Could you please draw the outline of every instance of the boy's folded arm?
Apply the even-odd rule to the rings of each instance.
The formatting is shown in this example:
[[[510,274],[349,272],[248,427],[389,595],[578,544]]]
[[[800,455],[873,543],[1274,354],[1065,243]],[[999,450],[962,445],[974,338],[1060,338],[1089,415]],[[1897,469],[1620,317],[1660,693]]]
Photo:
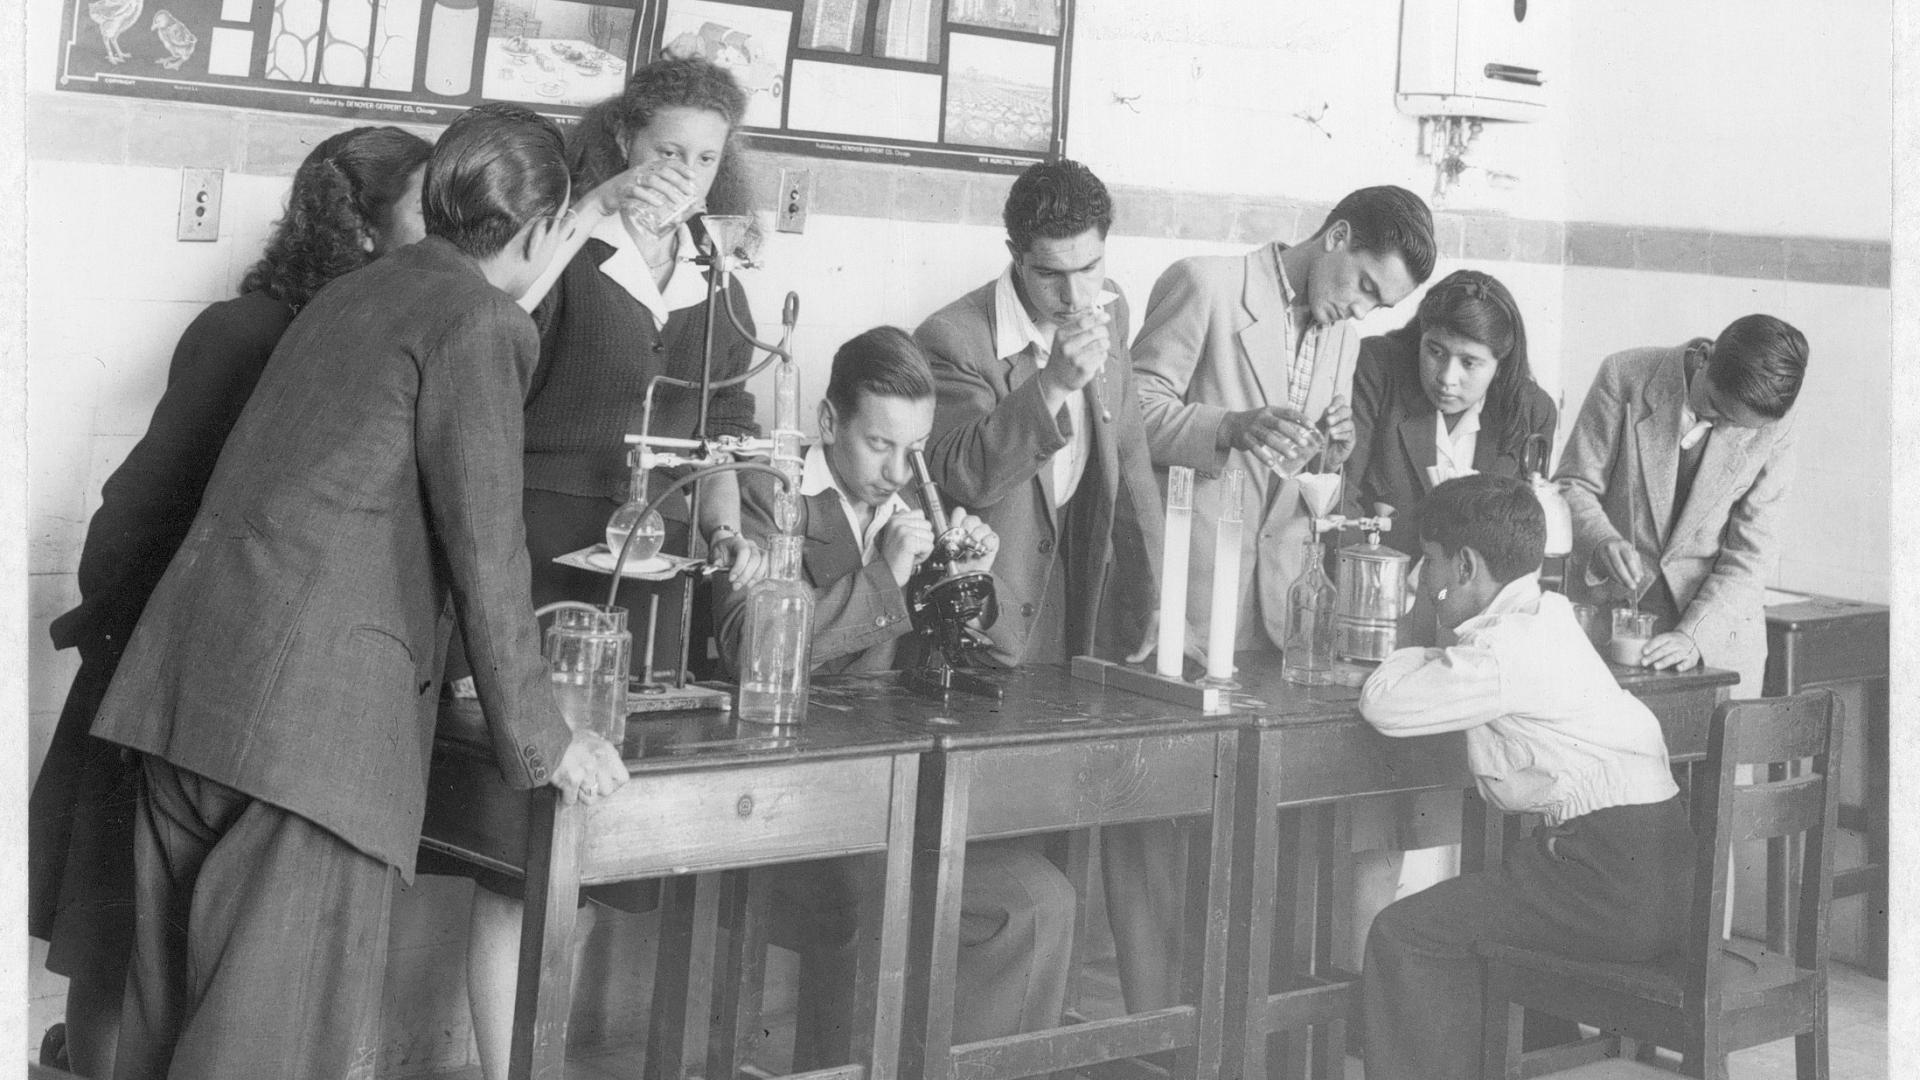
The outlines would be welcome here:
[[[1362,716],[1385,736],[1406,737],[1464,730],[1488,723],[1509,711],[1503,707],[1502,681],[1497,654],[1488,647],[1466,644],[1443,648],[1410,648],[1397,650],[1366,680],[1358,705]]]

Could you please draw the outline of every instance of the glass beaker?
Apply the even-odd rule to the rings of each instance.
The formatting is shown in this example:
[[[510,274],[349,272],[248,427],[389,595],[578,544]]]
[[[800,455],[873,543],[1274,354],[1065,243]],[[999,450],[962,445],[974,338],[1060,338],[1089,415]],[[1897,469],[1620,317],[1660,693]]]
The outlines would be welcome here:
[[[1609,623],[1603,621],[1599,609],[1593,605],[1582,603],[1573,603],[1571,607],[1575,620],[1590,643],[1598,650],[1603,649],[1610,635]]]
[[[1613,663],[1624,666],[1641,666],[1644,649],[1655,633],[1656,621],[1654,614],[1636,612],[1628,608],[1617,608],[1612,611],[1612,634],[1608,648],[1608,657]]]
[[[770,574],[749,588],[746,601],[746,619],[739,648],[737,714],[743,721],[778,726],[796,725],[805,719],[809,686],[813,606],[813,592],[799,576],[803,536],[777,533],[770,537]]]
[[[627,711],[627,691],[632,644],[625,608],[600,608],[571,601],[541,609],[538,614],[552,613],[555,617],[545,636],[545,653],[556,703],[571,729],[593,731],[619,746],[624,740]]]
[[[1307,540],[1306,568],[1288,590],[1287,629],[1283,651],[1282,677],[1287,681],[1307,685],[1327,685],[1333,682],[1335,615],[1340,595],[1325,571],[1323,547],[1316,533]]]

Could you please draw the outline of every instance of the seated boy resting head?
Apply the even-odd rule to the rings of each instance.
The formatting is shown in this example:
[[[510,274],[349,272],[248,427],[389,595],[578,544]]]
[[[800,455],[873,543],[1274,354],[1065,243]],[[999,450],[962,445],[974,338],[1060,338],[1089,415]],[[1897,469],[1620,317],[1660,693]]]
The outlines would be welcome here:
[[[1436,486],[1422,509],[1419,589],[1439,617],[1439,647],[1398,649],[1372,674],[1362,691],[1360,713],[1383,734],[1399,737],[1463,731],[1478,790],[1498,810],[1544,816],[1532,842],[1514,845],[1499,868],[1456,878],[1392,904],[1375,922],[1368,936],[1365,964],[1365,1049],[1368,1080],[1478,1076],[1481,1022],[1481,966],[1473,949],[1484,940],[1607,960],[1638,961],[1675,950],[1692,894],[1694,843],[1657,720],[1643,703],[1621,688],[1582,632],[1565,597],[1539,586],[1545,531],[1543,513],[1526,483],[1483,473]]]

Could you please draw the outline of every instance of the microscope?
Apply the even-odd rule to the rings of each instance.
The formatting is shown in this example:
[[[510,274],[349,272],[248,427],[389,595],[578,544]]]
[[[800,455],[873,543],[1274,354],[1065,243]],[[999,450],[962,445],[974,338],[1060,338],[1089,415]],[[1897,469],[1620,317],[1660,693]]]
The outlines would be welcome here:
[[[988,655],[989,640],[981,631],[992,626],[999,612],[992,574],[984,571],[954,572],[954,564],[983,555],[950,522],[921,451],[914,451],[910,460],[925,512],[936,532],[934,552],[909,579],[904,590],[913,628],[905,646],[905,655],[917,658],[901,675],[904,685],[941,698],[955,691],[999,699],[1003,690],[996,682],[973,672],[1005,670]]]

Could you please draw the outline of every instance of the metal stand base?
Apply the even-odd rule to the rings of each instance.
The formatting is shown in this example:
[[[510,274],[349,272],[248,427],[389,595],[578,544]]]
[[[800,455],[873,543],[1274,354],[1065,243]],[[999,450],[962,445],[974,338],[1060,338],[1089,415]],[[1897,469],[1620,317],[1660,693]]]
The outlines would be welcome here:
[[[681,687],[674,687],[669,684],[646,684],[636,681],[630,683],[628,695],[628,710],[630,714],[695,709],[725,712],[732,710],[732,695],[726,691],[690,683]]]
[[[1076,656],[1071,661],[1071,674],[1076,678],[1109,686],[1191,708],[1210,715],[1230,712],[1230,694],[1225,688],[1199,685],[1088,656]]]

